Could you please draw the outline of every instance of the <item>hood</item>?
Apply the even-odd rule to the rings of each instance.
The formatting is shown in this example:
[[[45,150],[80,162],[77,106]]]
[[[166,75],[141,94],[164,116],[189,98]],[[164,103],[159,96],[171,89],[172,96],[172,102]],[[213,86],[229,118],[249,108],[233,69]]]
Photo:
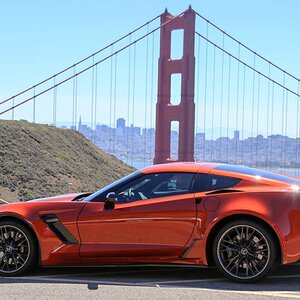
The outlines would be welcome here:
[[[89,196],[92,193],[74,193],[72,194],[67,194],[55,196],[53,197],[41,198],[25,201],[28,202],[46,201],[48,202],[68,202],[85,197]]]

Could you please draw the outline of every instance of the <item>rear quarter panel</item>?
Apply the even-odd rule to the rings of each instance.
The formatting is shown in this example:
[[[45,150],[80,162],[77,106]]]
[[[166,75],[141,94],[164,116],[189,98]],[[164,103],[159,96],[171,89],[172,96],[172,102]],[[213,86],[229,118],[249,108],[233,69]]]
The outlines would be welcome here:
[[[289,216],[296,214],[292,209],[292,205],[297,197],[296,193],[281,190],[283,191],[266,191],[244,192],[240,192],[206,196],[199,193],[195,197],[201,197],[202,201],[197,205],[198,213],[198,217],[201,221],[201,226],[199,226],[197,235],[201,238],[201,246],[199,250],[201,253],[201,261],[207,265],[206,254],[206,245],[209,236],[215,225],[226,218],[237,216],[250,215],[261,219],[270,225],[278,236],[282,251],[282,263],[291,262],[290,254],[296,255],[293,251],[296,243],[295,239],[299,241],[299,231],[292,234],[292,226],[296,227],[300,224],[300,220],[296,221]],[[216,204],[210,205],[211,201]],[[294,240],[292,243],[290,237]]]

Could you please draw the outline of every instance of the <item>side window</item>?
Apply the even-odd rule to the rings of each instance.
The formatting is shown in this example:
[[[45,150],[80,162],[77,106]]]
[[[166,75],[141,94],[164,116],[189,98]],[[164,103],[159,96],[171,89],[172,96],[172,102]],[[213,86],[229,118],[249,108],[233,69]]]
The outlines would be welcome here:
[[[222,176],[212,175],[206,174],[202,174],[198,173],[196,178],[195,183],[193,187],[193,191],[196,192],[202,192],[216,190],[222,189],[231,188],[235,186],[241,181],[240,179]]]
[[[147,174],[128,183],[115,191],[116,195],[116,203],[123,203],[154,198],[165,197],[167,196],[183,194],[192,192],[191,189],[195,175],[194,173],[158,173],[154,174]]]

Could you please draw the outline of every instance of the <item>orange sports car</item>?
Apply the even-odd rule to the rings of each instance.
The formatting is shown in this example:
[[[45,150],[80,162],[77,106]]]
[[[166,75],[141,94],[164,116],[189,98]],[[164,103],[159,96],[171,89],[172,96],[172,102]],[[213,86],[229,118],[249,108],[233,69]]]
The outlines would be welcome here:
[[[279,264],[291,263],[300,259],[300,179],[246,167],[211,163],[173,163],[162,165],[155,165],[133,173],[92,194],[72,194],[5,205],[0,207],[0,275],[19,275],[28,271],[36,265],[47,266],[76,265],[147,263],[168,264],[172,263],[202,265],[216,265],[222,273],[232,280],[240,282],[255,282],[268,274]]]

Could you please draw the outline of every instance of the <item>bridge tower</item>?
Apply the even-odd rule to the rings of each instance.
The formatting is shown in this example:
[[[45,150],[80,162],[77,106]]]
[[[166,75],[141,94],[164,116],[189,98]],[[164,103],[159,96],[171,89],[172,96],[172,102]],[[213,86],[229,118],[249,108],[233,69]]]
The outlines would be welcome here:
[[[174,17],[166,10],[161,17],[161,24],[168,22],[166,25],[161,27],[160,34],[160,52],[158,76],[158,95],[156,107],[156,128],[155,151],[154,164],[158,164],[175,161],[194,161],[194,144],[195,122],[194,86],[195,76],[194,38],[195,34],[195,13],[191,7],[180,16]],[[183,29],[183,56],[179,59],[171,59],[171,36],[172,30]],[[172,74],[181,74],[181,100],[179,104],[171,104],[171,78]],[[171,121],[178,121],[179,125],[179,133],[178,156],[177,160],[171,159]]]

